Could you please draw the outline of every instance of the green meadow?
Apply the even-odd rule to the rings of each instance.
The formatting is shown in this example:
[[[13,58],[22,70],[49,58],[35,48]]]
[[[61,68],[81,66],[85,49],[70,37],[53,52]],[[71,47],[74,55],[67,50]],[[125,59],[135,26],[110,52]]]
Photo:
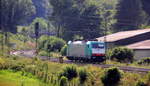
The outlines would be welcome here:
[[[18,71],[20,72],[16,72],[11,70],[0,70],[0,86],[52,86],[49,84],[50,85],[45,84],[41,81],[39,80],[34,76],[28,73],[28,74],[24,76],[23,77],[22,72]]]

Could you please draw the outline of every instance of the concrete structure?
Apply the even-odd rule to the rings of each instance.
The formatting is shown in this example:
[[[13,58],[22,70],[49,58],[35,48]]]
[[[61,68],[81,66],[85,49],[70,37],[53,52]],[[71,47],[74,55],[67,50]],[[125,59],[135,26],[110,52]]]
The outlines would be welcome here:
[[[95,38],[99,41],[105,41],[106,38],[107,49],[108,49],[118,46],[125,46],[129,48],[134,50],[135,54],[135,56],[138,60],[139,59],[143,57],[150,57],[150,40],[149,42],[150,38],[150,29],[140,29],[142,30],[137,30],[127,31],[119,32],[109,35],[97,38]]]
[[[145,57],[150,57],[150,39],[148,40],[147,40],[139,42],[125,46],[127,47],[134,50],[134,55],[136,60],[138,60]]]

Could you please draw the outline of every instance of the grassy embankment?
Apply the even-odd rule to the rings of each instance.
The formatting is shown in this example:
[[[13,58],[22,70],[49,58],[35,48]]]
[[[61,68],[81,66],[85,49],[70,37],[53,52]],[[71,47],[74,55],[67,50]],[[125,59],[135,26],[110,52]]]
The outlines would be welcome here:
[[[27,73],[28,75],[27,76],[23,76],[21,71],[15,72],[11,70],[0,70],[0,86],[51,86],[44,83],[31,74]]]
[[[1,67],[0,74],[0,85],[7,86],[21,86],[22,83],[25,83],[22,86],[47,86],[42,83],[46,83],[50,86],[59,86],[59,75],[61,71],[63,71],[64,68],[66,68],[66,66],[70,66],[71,64],[63,64],[50,62],[46,61],[42,61],[36,58],[32,59],[23,58],[19,57],[8,57],[10,58],[2,57],[4,58],[0,58],[0,69]],[[72,64],[74,66],[77,68],[77,72],[78,70],[85,68],[88,74],[87,80],[85,81],[85,85],[92,86],[103,86],[101,79],[101,77],[106,73],[104,72],[108,69],[104,69],[90,65],[81,66]],[[122,72],[122,77],[120,83],[119,81],[119,86],[136,86],[136,83],[141,80],[147,83],[148,78],[147,74],[140,74],[136,73]],[[71,83],[70,84],[70,86],[79,86],[80,81],[78,76],[72,80],[67,82]],[[22,75],[23,72],[27,73],[27,75]],[[17,72],[13,72],[9,70],[14,70]]]

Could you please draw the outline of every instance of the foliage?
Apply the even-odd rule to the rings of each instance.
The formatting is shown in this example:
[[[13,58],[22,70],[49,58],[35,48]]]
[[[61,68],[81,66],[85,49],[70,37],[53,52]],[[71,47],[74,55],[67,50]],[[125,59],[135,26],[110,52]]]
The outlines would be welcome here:
[[[8,33],[9,37],[9,46],[10,50],[11,48],[15,50],[26,49],[31,49],[35,46],[30,46],[29,43],[30,42],[34,40],[26,35],[20,34],[19,33],[17,34]],[[34,44],[33,41],[32,43]]]
[[[57,58],[61,57],[61,54],[58,52],[50,52],[50,56],[49,54],[50,58]]]
[[[105,74],[101,79],[104,85],[105,86],[115,86],[120,82],[121,78],[121,72],[116,68],[112,68],[108,69],[105,73]]]
[[[149,86],[150,84],[150,73],[149,71],[147,75],[148,77],[146,84]]]
[[[149,0],[141,0],[142,2],[144,11],[149,15],[147,16],[150,16],[150,9],[149,11],[150,5],[149,6],[150,2]],[[147,19],[149,19],[149,24],[147,25],[150,25],[150,18],[148,17]]]
[[[18,0],[14,1],[10,0],[12,1],[8,0],[1,0],[1,4],[0,6],[1,10],[1,14],[0,15],[2,21],[3,19],[3,22],[1,22],[1,28],[3,31],[10,32],[16,32],[16,26],[20,24],[22,24],[26,21],[27,21],[28,18],[35,13],[35,8],[32,3],[32,0]]]
[[[50,22],[43,18],[35,18],[31,24],[30,23],[28,31],[31,35],[32,34],[34,33],[35,23],[37,23],[38,21],[39,25],[39,32],[44,33],[49,32],[50,33],[55,31],[54,28]]]
[[[40,85],[45,86],[54,86],[50,84],[46,84],[44,83],[35,76],[27,72],[26,73],[25,71],[23,76],[22,74],[23,72],[21,71],[15,72],[11,70],[0,70],[0,86],[42,86]]]
[[[74,35],[73,40],[83,40],[83,37],[79,35]]]
[[[138,29],[140,28],[142,24],[146,24],[148,22],[147,19],[148,18],[146,14],[143,10],[142,8],[142,4],[141,1],[143,0],[133,0],[135,1],[127,0],[119,0],[119,2],[117,6],[117,10],[116,17],[117,21],[115,25],[115,28],[117,28],[117,31],[121,31],[128,30]]]
[[[67,86],[67,78],[64,76],[62,76],[60,80],[60,86]]]
[[[63,72],[60,73],[60,77],[64,76],[67,77],[68,80],[72,80],[72,79],[77,77],[78,73],[77,75],[77,71],[76,66],[70,65],[72,66],[68,66],[63,69]]]
[[[49,56],[49,53],[45,51],[40,51],[38,54],[41,56]]]
[[[84,69],[80,69],[79,74],[80,83],[82,84],[85,83],[86,79],[87,81],[88,74],[86,70]]]
[[[111,59],[117,59],[117,61],[121,62],[125,61],[123,62],[128,61],[132,62],[134,58],[133,57],[133,50],[123,47],[117,47],[113,49],[112,48],[112,52]]]
[[[58,36],[60,36],[64,38],[66,40],[84,39],[91,39],[104,35],[104,32],[107,27],[108,32],[107,33],[109,34],[113,32],[112,25],[117,21],[114,19],[115,11],[115,7],[118,1],[118,0],[97,0],[81,0],[83,1],[75,0],[50,0],[50,4],[52,5],[54,12],[53,10],[52,15],[49,16],[49,20],[52,21],[53,21],[53,25],[56,27]]]
[[[61,54],[64,56],[68,55],[67,54],[67,45],[64,45],[61,50]]]
[[[137,86],[148,86],[142,81],[138,81],[136,85]]]
[[[140,64],[148,64],[149,66],[150,62],[150,57],[146,57],[142,59],[137,63]]]
[[[65,41],[63,39],[51,36],[41,36],[39,39],[39,49],[42,50],[49,51],[47,52],[54,51],[60,51],[63,46],[65,45]]]
[[[12,56],[9,56],[9,58],[6,57],[0,58],[0,70],[7,70],[11,68],[12,67],[16,66],[20,67],[22,64],[21,73],[21,75],[25,77],[29,77],[31,80],[34,76],[39,79],[37,83],[42,80],[43,83],[47,83],[48,85],[49,86],[60,86],[60,83],[61,75],[65,73],[69,75],[73,73],[68,72],[64,72],[65,68],[67,71],[66,67],[70,67],[69,71],[70,70],[75,70],[71,68],[73,67],[72,66],[76,69],[75,75],[77,74],[78,75],[75,79],[75,77],[71,80],[69,80],[69,79],[65,76],[67,79],[67,85],[72,86],[79,86],[80,80],[80,69],[84,71],[85,69],[86,71],[87,77],[85,82],[81,86],[87,85],[88,86],[101,86],[103,85],[100,77],[105,77],[103,76],[108,75],[108,71],[104,72],[104,69],[101,68],[97,66],[89,65],[85,65],[83,68],[83,65],[79,65],[71,64],[73,65],[67,64],[63,64],[52,62],[46,61],[42,61],[38,58],[37,57],[33,59],[29,58],[26,58],[18,57],[14,59]],[[144,73],[139,73],[125,72],[120,80],[121,80],[119,84],[121,86],[136,86],[137,81],[141,80],[141,79],[147,84],[148,75]],[[0,79],[4,80],[5,80],[9,77],[5,76],[1,78]],[[112,76],[116,76],[118,74],[111,73]],[[12,77],[9,78],[11,79],[6,81],[12,81]],[[13,69],[14,73],[21,71],[19,71],[14,71]],[[1,71],[0,73],[0,78],[1,76],[1,75],[5,75],[3,74],[1,74]],[[17,78],[17,81],[19,81],[20,78]],[[27,85],[28,86],[26,82],[25,81],[25,86]],[[39,85],[34,85],[37,86],[41,86],[41,84]],[[83,75],[85,75],[85,72],[83,72]],[[62,71],[61,73],[58,71]],[[14,75],[13,73],[12,75]],[[15,78],[14,76],[13,78]],[[20,86],[20,84],[18,85]],[[33,84],[32,86],[34,86]],[[73,74],[74,76],[74,73]],[[1,86],[1,83],[0,84]],[[0,81],[1,82],[1,80]]]
[[[37,18],[35,17],[39,17],[46,18],[47,14],[47,11],[51,11],[50,4],[49,5],[49,0],[42,0],[38,1],[36,0],[32,0],[32,1],[36,8],[36,13],[33,17],[32,15],[32,19]]]

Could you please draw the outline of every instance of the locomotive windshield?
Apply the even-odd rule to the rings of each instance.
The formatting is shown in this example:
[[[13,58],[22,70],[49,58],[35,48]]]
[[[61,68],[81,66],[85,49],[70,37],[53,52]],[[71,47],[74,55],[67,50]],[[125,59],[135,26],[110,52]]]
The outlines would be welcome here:
[[[92,48],[104,48],[104,45],[99,43],[93,43],[92,46]]]

